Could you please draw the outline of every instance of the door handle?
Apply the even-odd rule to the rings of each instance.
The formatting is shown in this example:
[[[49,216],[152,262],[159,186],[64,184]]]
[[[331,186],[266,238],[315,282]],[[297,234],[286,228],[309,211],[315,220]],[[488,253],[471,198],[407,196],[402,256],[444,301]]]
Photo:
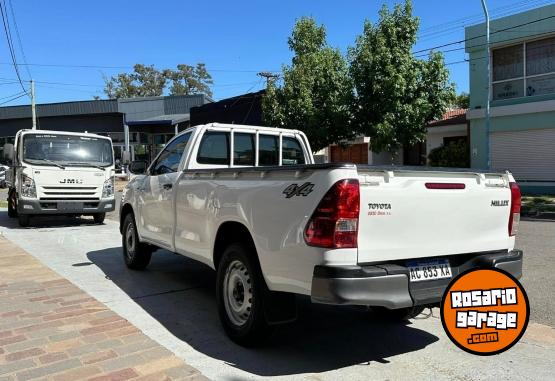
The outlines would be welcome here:
[[[163,187],[163,189],[168,190],[172,189],[173,185],[174,184],[169,183],[168,184],[164,184]]]

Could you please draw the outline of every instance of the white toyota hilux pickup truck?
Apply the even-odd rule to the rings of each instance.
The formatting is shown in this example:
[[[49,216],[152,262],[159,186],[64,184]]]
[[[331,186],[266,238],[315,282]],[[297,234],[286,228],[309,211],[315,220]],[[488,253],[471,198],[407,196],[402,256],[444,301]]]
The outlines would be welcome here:
[[[314,164],[308,139],[301,131],[251,126],[210,124],[189,128],[171,140],[143,174],[137,172],[123,192],[120,213],[124,260],[131,269],[145,269],[156,248],[163,248],[205,263],[217,271],[217,303],[223,327],[232,340],[243,345],[259,344],[275,324],[291,321],[296,318],[295,294],[308,295],[314,303],[369,306],[397,318],[414,316],[426,306],[437,305],[446,286],[453,277],[470,268],[493,267],[505,270],[518,278],[522,272],[523,251],[513,249],[519,221],[521,198],[519,189],[510,173],[472,170],[365,166],[349,164]]]

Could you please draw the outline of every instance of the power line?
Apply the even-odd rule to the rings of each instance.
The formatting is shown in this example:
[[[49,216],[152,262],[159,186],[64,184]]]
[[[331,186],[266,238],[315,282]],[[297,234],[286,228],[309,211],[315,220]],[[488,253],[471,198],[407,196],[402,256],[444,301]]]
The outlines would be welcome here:
[[[13,46],[13,43],[9,26],[9,23],[7,19],[7,8],[5,13],[4,11],[5,5],[4,0],[0,0],[0,11],[2,19],[10,54],[15,71],[21,86],[24,92],[27,92],[23,84],[19,70]]]
[[[433,47],[416,51],[412,54],[424,53],[422,52],[428,52],[446,47],[455,45],[474,40],[480,38],[485,37],[485,34],[476,36],[448,43],[443,44]],[[501,29],[491,32],[490,35],[518,28],[524,26],[547,20],[550,19],[555,18],[555,14],[551,16],[549,16],[534,20],[514,26]]]
[[[25,93],[21,92],[19,93],[13,94],[8,96],[0,97],[0,101],[1,100],[9,98],[16,96],[18,96]]]
[[[14,6],[13,8],[12,0],[9,0],[9,5],[16,34],[22,58],[23,58],[23,62],[26,64],[27,62],[26,56],[23,47],[15,15]],[[25,65],[25,68],[30,80],[32,76],[28,65]]]
[[[17,96],[6,101],[0,103],[0,105],[3,105],[10,102],[23,97],[27,95],[27,92],[23,92],[25,93],[21,93],[21,95]]]
[[[461,27],[465,27],[469,25],[475,24],[483,20],[483,14],[481,13],[472,16],[464,17],[460,19],[453,20],[449,22],[435,25],[425,28],[420,29],[419,34],[419,42],[430,40],[442,36],[452,34],[459,31]],[[491,12],[493,18],[498,18],[536,8],[553,3],[551,0],[526,0],[493,9]]]

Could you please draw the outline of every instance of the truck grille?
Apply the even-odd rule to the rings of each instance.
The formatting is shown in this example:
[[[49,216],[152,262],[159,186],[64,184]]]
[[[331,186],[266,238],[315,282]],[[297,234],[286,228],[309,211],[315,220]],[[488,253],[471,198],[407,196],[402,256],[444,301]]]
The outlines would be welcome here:
[[[97,196],[97,192],[99,191],[99,187],[92,186],[86,187],[71,187],[49,186],[42,186],[42,195],[46,196],[40,198],[45,199],[49,198],[51,199],[55,198],[57,199],[69,197],[87,198],[91,198],[93,196]]]

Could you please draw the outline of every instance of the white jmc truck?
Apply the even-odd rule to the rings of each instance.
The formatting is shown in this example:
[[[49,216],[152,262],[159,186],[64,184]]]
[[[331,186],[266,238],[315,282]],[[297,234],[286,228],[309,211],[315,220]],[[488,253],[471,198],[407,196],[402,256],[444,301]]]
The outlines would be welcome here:
[[[106,213],[115,209],[114,188],[114,159],[112,143],[110,138],[88,133],[76,133],[42,130],[22,130],[17,133],[14,145],[5,145],[4,154],[12,164],[7,172],[6,181],[9,188],[8,197],[8,213],[10,217],[18,217],[20,225],[24,227],[30,225],[30,217],[38,215],[92,215],[96,223],[102,223]]]

